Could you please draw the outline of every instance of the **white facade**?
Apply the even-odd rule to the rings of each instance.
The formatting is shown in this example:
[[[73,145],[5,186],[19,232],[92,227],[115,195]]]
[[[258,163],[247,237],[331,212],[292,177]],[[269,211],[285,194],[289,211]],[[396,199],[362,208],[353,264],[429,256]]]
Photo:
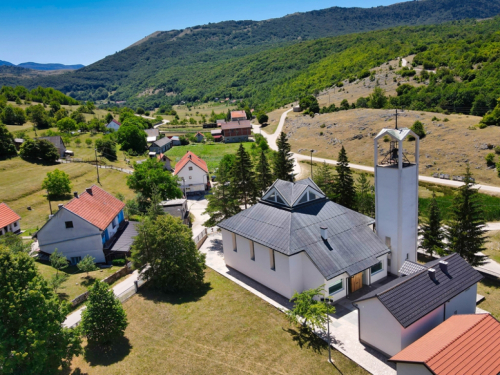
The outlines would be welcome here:
[[[20,232],[21,228],[20,227],[20,220],[18,220],[2,228],[0,228],[0,235],[3,235],[7,233],[8,232],[16,233]]]
[[[375,139],[375,178],[376,230],[377,234],[391,250],[389,258],[389,271],[396,276],[405,260],[416,262],[417,258],[418,223],[418,193],[419,139],[415,134],[407,129],[396,130],[392,129],[383,129]],[[382,165],[378,161],[378,140],[383,136],[390,136],[392,141],[396,141],[397,164]],[[415,161],[409,165],[404,163],[403,141],[411,135],[415,136]]]
[[[397,374],[400,375],[432,375],[433,373],[428,370],[423,364],[398,362],[397,365]]]
[[[111,129],[115,131],[118,131],[120,126],[116,122],[112,121],[106,125],[106,128]]]
[[[179,183],[182,191],[186,191],[186,195],[191,192],[205,191],[207,185],[208,177],[209,179],[208,173],[191,161],[188,161],[186,164],[176,175],[179,179]]]
[[[436,327],[449,317],[455,314],[475,314],[477,285],[477,284],[443,304],[414,323],[409,326],[404,328],[381,302],[375,297],[356,303],[359,310],[359,337],[361,342],[374,348],[390,357],[393,356]]]
[[[95,226],[89,223],[78,216],[62,207],[42,228],[37,235],[40,250],[51,255],[56,248],[72,263],[88,254],[95,258],[96,263],[105,262],[102,242],[101,231]]]
[[[305,251],[291,256],[287,256],[255,242],[223,229],[222,230],[224,257],[226,265],[246,275],[287,298],[291,298],[295,292],[301,292],[324,285],[324,295],[336,301],[346,296],[348,292],[349,277],[346,272],[330,280],[326,280],[311,260]],[[371,276],[370,269],[363,271],[368,283],[372,283],[387,276],[386,255],[379,257],[383,266],[382,270]],[[342,287],[329,294],[330,287],[339,285],[340,282]]]

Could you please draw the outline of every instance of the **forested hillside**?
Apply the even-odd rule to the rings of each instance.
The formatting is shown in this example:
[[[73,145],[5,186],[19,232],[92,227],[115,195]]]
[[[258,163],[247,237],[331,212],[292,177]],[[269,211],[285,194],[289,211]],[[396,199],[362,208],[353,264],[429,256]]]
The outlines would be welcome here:
[[[295,99],[299,96],[329,87],[346,78],[355,76],[392,58],[418,51],[429,45],[439,49],[446,44],[469,38],[494,38],[494,32],[498,31],[498,20],[477,23],[472,21],[456,22],[442,25],[409,27],[358,34],[353,33],[402,25],[424,25],[466,18],[486,18],[500,13],[500,1],[430,0],[415,2],[405,2],[390,6],[367,9],[357,8],[336,8],[290,15],[282,18],[259,22],[249,21],[219,23],[160,33],[142,42],[77,71],[56,76],[37,77],[0,76],[0,84],[53,87],[81,100],[126,100],[130,106],[157,107],[161,104],[212,100],[217,97],[245,98],[248,103],[266,108],[276,107]],[[318,38],[342,34],[346,35],[314,40]]]

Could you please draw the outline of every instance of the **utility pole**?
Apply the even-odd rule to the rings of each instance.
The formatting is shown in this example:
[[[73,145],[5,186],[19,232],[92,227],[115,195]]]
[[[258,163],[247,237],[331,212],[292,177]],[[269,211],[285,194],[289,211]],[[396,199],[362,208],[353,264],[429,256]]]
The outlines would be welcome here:
[[[99,167],[97,157],[97,151],[95,147],[95,159],[96,165],[97,177],[97,181],[100,185],[99,170],[98,172]]]
[[[313,179],[313,166],[312,155],[314,151],[313,149],[310,150],[311,154],[311,179]]]
[[[396,119],[395,127],[396,131],[398,128],[398,111],[396,108],[396,115],[395,119]]]

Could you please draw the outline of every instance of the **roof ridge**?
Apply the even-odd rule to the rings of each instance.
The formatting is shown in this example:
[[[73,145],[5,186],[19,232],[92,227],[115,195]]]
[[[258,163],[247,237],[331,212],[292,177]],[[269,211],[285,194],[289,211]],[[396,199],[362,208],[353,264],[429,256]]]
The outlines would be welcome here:
[[[457,336],[450,341],[435,353],[428,358],[423,361],[426,363],[431,360],[442,352],[455,342],[472,330],[475,327],[486,319],[490,316],[492,316],[488,313],[485,313],[481,314],[470,314],[473,315],[485,315],[461,334]],[[459,314],[454,316],[459,317]]]

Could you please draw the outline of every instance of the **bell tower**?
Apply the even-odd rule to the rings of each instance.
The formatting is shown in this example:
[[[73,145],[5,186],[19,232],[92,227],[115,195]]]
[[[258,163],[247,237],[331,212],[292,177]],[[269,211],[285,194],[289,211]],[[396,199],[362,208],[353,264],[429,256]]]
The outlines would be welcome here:
[[[405,260],[417,262],[418,218],[418,185],[419,163],[419,138],[414,132],[407,128],[395,129],[384,129],[374,138],[375,192],[375,229],[377,234],[391,250],[388,259],[388,271],[396,276]],[[389,151],[379,156],[378,148],[379,140],[384,137],[389,137]],[[404,151],[403,143],[406,139],[405,144],[413,149],[408,152]],[[414,138],[413,142],[408,142],[410,137]]]

